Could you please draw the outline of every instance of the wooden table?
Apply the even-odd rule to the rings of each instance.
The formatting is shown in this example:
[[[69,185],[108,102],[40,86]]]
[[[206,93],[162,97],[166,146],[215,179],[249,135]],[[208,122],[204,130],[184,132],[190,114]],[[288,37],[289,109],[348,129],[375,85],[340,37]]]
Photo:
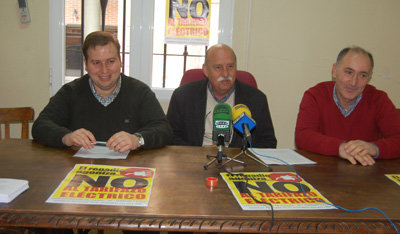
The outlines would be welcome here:
[[[238,204],[230,191],[219,175],[221,170],[211,165],[207,171],[202,166],[208,162],[207,154],[216,155],[216,148],[169,146],[160,149],[129,153],[128,160],[84,159],[71,157],[77,151],[73,149],[60,149],[47,147],[30,140],[2,140],[0,144],[0,177],[16,178],[29,180],[30,188],[9,204],[0,203],[0,226],[9,227],[75,228],[82,229],[108,229],[168,231],[213,232],[268,232],[271,225],[271,211],[243,211]],[[400,173],[400,160],[377,161],[376,165],[368,167],[355,166],[341,159],[298,151],[319,164],[295,166],[300,175],[331,202],[349,209],[359,209],[372,206],[383,210],[400,229],[400,187],[383,175]],[[45,202],[75,164],[92,164],[145,167],[157,168],[155,179],[148,207],[104,206],[96,205],[51,204]],[[339,232],[368,233],[382,232],[395,233],[394,229],[378,211],[368,211],[360,213],[351,213],[340,210],[297,211],[275,211],[272,232],[291,233],[295,232],[312,233],[318,232],[327,233]],[[206,187],[205,179],[211,175],[221,178],[217,188],[211,190]],[[248,158],[243,158],[248,164],[242,171],[267,171]],[[223,149],[229,157],[239,153],[239,149]],[[290,171],[289,167],[273,165],[273,171]],[[235,164],[231,164],[234,169],[238,169]]]

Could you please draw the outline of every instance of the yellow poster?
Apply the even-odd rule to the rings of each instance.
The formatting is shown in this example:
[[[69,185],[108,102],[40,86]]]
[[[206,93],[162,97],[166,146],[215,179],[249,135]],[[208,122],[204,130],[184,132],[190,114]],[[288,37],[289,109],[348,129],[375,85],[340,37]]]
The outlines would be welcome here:
[[[385,174],[387,177],[399,185],[400,185],[400,174]]]
[[[189,45],[189,44],[208,45],[209,41],[210,27],[211,0],[167,0],[166,9],[165,34],[165,43],[177,43]]]
[[[332,206],[324,203],[325,202],[330,203],[327,199],[322,196],[318,191],[300,177],[299,176],[300,182],[294,172],[247,172],[245,173],[221,173],[222,178],[224,179],[239,204],[243,210],[269,210],[270,206],[262,203],[269,203],[273,206],[274,210],[306,210],[329,209],[336,209]],[[252,195],[257,200],[254,200],[251,196]]]
[[[60,184],[46,202],[51,203],[84,204],[109,205],[122,206],[147,206],[149,201],[150,195],[155,173],[155,169],[151,168],[129,167],[82,164],[76,164],[66,177]]]

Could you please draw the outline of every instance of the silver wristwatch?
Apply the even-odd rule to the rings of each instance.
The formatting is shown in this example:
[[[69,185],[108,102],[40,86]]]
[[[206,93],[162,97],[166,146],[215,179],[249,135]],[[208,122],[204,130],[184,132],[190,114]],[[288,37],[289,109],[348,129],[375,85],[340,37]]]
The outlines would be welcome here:
[[[143,147],[145,143],[144,140],[143,136],[139,133],[134,133],[134,135],[138,137],[139,141],[140,148],[141,147]]]

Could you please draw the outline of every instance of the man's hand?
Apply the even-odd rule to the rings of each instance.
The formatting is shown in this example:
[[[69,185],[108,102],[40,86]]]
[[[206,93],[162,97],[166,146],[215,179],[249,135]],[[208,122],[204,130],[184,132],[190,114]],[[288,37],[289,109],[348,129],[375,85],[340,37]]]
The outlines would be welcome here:
[[[353,140],[348,142],[347,142],[345,146],[345,151],[349,154],[353,156],[359,155],[366,156],[364,155],[376,156],[378,152],[378,150],[377,146],[371,143],[360,140]]]
[[[124,131],[123,131],[116,133],[108,140],[106,145],[111,149],[115,151],[122,152],[124,152],[128,150],[134,150],[141,146],[140,145],[138,137],[136,135],[128,133]]]
[[[377,155],[378,149],[374,144],[370,143],[360,140],[352,140],[354,141],[345,142],[340,145],[339,150],[339,156],[350,161],[353,164],[357,164],[357,161],[361,163],[364,166],[371,165],[375,164],[375,161],[373,157]]]
[[[89,131],[83,128],[81,128],[65,135],[62,139],[63,144],[67,146],[81,146],[87,149],[89,148],[90,149],[94,147],[93,143],[97,142],[93,134]]]

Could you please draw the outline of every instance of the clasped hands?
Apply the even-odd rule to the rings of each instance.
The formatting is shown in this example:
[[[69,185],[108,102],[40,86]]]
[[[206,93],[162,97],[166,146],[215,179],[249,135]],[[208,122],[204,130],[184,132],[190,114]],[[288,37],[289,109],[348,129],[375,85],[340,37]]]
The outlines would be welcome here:
[[[121,132],[116,133],[107,140],[106,144],[110,149],[119,152],[124,152],[128,150],[134,150],[140,147],[139,139],[136,135],[128,133],[124,131],[119,131]],[[96,140],[93,134],[89,131],[83,128],[76,130],[67,134],[62,138],[62,142],[67,146],[74,146],[83,147],[87,149],[93,148],[96,143]]]
[[[339,147],[339,156],[350,161],[353,164],[357,164],[358,161],[361,165],[366,166],[375,164],[375,162],[374,158],[378,153],[378,149],[376,145],[365,141],[359,140],[354,140],[347,142],[343,142]]]

